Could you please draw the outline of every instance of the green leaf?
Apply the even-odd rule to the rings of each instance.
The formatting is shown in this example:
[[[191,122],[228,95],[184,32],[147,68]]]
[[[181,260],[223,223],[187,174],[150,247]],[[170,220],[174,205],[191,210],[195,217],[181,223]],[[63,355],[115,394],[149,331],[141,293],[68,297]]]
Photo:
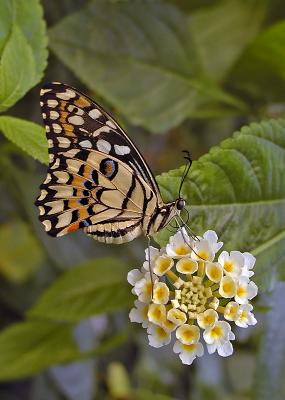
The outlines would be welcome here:
[[[40,265],[43,259],[43,255],[42,250],[35,238],[30,231],[28,226],[23,221],[17,220],[19,221],[12,221],[7,224],[0,225],[0,274],[4,275],[9,280],[15,283],[23,283],[33,275]]]
[[[6,116],[0,116],[0,131],[11,141],[18,146],[24,151],[36,159],[43,163],[48,164],[48,157],[47,142],[44,129],[39,125],[35,123],[14,117]]]
[[[37,303],[28,314],[32,317],[50,318],[54,320],[69,321],[78,321],[97,314],[107,313],[130,306],[132,302],[130,287],[127,283],[126,276],[126,270],[123,264],[114,259],[107,258],[89,261],[64,273],[51,287],[47,289]]]
[[[258,0],[241,1],[239,0],[224,0],[210,7],[205,7],[200,9],[189,17],[191,29],[204,66],[211,77],[215,80],[222,80],[250,41],[255,37],[259,30],[265,15],[266,7],[266,2]]]
[[[259,101],[264,100],[272,101],[272,99],[277,100],[284,101],[285,79],[285,49],[284,45],[285,39],[285,22],[281,21],[268,28],[253,41],[240,58],[229,77],[230,84],[237,89],[251,95]]]
[[[255,279],[263,290],[271,288],[275,275],[275,271],[281,269],[284,255],[285,213],[285,120],[270,120],[258,124],[254,123],[247,127],[243,127],[240,132],[236,132],[233,137],[222,142],[219,147],[212,148],[209,153],[203,156],[194,163],[183,187],[182,194],[189,206],[191,227],[196,234],[201,234],[210,228],[218,232],[227,249],[234,250],[253,251],[258,256]],[[183,168],[179,168],[157,178],[165,200],[173,200],[177,195]],[[164,244],[170,234],[165,230],[156,237],[160,244]],[[267,255],[274,253],[273,259]]]
[[[210,80],[203,70],[192,38],[187,17],[173,6],[159,1],[137,1],[109,2],[98,0],[92,2],[79,12],[69,15],[50,30],[50,44],[53,51],[74,73],[80,80],[114,106],[134,124],[143,126],[152,131],[161,132],[175,126],[206,104],[208,109],[212,103],[222,103],[235,108],[241,106],[240,102],[220,89],[215,83]]]
[[[271,398],[275,400],[283,400],[285,396],[285,385],[284,381],[285,361],[285,343],[284,339],[285,331],[285,319],[284,294],[285,284],[280,282],[270,296],[269,303],[272,307],[271,311],[264,315],[265,322],[264,327],[265,329],[263,337],[260,344],[259,356],[256,362],[256,377],[254,385],[253,385],[255,393],[254,400],[267,400]]]
[[[3,0],[0,5],[0,24],[1,28],[0,49],[0,112],[5,110],[14,104],[30,89],[40,81],[46,64],[47,56],[47,39],[44,21],[42,18],[42,9],[39,0]]]
[[[60,324],[43,321],[29,321],[27,322],[21,322],[8,327],[0,333],[0,350],[1,354],[0,361],[0,381],[26,377],[31,375],[51,365],[70,361],[79,356],[80,354],[74,341],[71,334],[71,325]]]

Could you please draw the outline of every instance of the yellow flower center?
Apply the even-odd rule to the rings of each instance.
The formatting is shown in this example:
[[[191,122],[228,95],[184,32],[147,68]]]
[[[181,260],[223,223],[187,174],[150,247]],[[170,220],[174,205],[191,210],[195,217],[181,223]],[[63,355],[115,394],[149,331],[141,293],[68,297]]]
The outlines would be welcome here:
[[[187,345],[185,344],[182,345],[183,349],[183,350],[187,351],[191,351],[190,352],[195,350],[197,346],[198,345],[194,343],[194,344]]]
[[[232,284],[230,282],[226,282],[224,283],[223,284],[223,291],[227,293],[230,292],[231,292],[232,288]]]
[[[188,246],[184,245],[181,245],[175,248],[175,250],[176,254],[179,255],[185,255],[190,253],[190,250]]]
[[[237,295],[241,298],[246,297],[247,293],[247,291],[245,287],[239,287],[237,290]]]
[[[218,326],[216,326],[212,328],[210,333],[213,338],[217,339],[221,337],[223,333],[222,329]]]
[[[248,320],[247,319],[247,315],[246,311],[242,311],[241,316],[240,314],[240,318],[244,321]]]
[[[159,327],[157,327],[156,330],[157,335],[162,339],[166,338],[168,335],[168,334],[163,328]]]
[[[207,252],[202,250],[198,252],[197,251],[197,255],[203,260],[208,260],[209,256]]]
[[[225,261],[224,266],[225,271],[230,272],[228,273],[232,273],[234,271],[234,267],[232,262],[228,261]]]

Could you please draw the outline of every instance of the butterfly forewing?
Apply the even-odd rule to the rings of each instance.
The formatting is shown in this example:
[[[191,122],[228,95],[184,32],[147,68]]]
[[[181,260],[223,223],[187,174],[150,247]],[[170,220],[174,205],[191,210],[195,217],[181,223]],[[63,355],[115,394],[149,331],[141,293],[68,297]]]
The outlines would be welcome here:
[[[47,232],[54,236],[60,236],[80,228],[84,228],[85,232],[102,241],[120,243],[131,240],[146,230],[145,225],[149,223],[157,207],[163,204],[154,178],[139,152],[124,132],[112,118],[100,107],[90,99],[74,89],[64,84],[52,83],[43,88],[41,94],[41,102],[43,117],[46,127],[48,141],[50,164],[47,177],[41,188],[41,193],[36,203],[40,212],[40,219],[44,225]]]

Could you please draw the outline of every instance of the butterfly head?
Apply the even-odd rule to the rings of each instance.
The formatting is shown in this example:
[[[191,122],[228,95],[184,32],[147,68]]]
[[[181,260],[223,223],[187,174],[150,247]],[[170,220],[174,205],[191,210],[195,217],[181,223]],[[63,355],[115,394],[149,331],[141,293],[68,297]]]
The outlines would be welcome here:
[[[180,211],[185,207],[186,203],[184,199],[182,198],[178,198],[175,203],[175,204],[177,211]]]

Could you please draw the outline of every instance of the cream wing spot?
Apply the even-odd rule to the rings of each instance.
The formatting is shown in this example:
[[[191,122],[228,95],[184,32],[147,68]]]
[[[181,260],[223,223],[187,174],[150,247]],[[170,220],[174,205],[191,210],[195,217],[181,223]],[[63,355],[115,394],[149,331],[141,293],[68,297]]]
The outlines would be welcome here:
[[[56,225],[56,228],[61,228],[66,226],[70,224],[72,217],[72,213],[70,212],[68,213],[64,213],[59,215],[58,217],[58,221]]]
[[[88,149],[92,148],[92,143],[88,140],[84,140],[83,142],[82,140],[79,144],[80,146],[86,148],[90,148]]]
[[[58,124],[54,123],[53,122],[52,127],[55,133],[59,133],[62,132],[62,127]]]
[[[59,137],[57,138],[59,145],[59,147],[64,148],[68,148],[71,144],[70,140],[67,138],[63,137]]]
[[[106,121],[106,125],[110,126],[111,128],[116,129],[117,127],[116,126],[112,121],[108,120]]]
[[[61,93],[57,93],[56,96],[60,99],[64,100],[68,100],[72,98],[76,97],[76,93],[74,91],[70,89],[66,89],[66,91]]]
[[[50,92],[51,91],[53,90],[51,89],[41,89],[40,94],[42,96],[46,93]]]
[[[68,122],[69,122],[74,125],[82,125],[84,124],[84,120],[81,116],[77,115],[74,115],[68,118]]]
[[[106,126],[104,126],[96,130],[91,134],[95,137],[102,133],[109,133],[111,130],[112,129]]]
[[[38,206],[39,212],[41,216],[45,214],[45,210],[43,206]]]
[[[50,117],[53,121],[54,120],[59,118],[59,113],[56,111],[52,110],[51,112],[50,110]]]
[[[42,113],[42,118],[44,119],[48,118],[47,117],[46,113]]]
[[[47,191],[46,190],[42,190],[38,199],[40,201],[44,200],[47,194]]]
[[[46,231],[50,231],[52,226],[51,225],[51,221],[47,220],[46,220],[42,222],[44,226]]]
[[[72,105],[69,105],[67,109],[69,112],[73,112],[78,115],[83,115],[84,113],[85,112],[81,109],[71,104]]]
[[[119,145],[114,145],[114,149],[116,154],[121,155],[125,155],[130,153],[130,148],[129,146]]]
[[[52,108],[56,107],[59,103],[57,100],[53,99],[49,99],[48,101],[47,99],[47,103],[48,107]]]
[[[92,118],[95,119],[99,118],[102,114],[98,109],[91,109],[93,110],[89,111],[88,115]]]
[[[98,141],[96,145],[98,150],[104,153],[110,154],[109,153],[111,149],[111,147],[110,143],[105,140],[102,139],[98,140]]]

